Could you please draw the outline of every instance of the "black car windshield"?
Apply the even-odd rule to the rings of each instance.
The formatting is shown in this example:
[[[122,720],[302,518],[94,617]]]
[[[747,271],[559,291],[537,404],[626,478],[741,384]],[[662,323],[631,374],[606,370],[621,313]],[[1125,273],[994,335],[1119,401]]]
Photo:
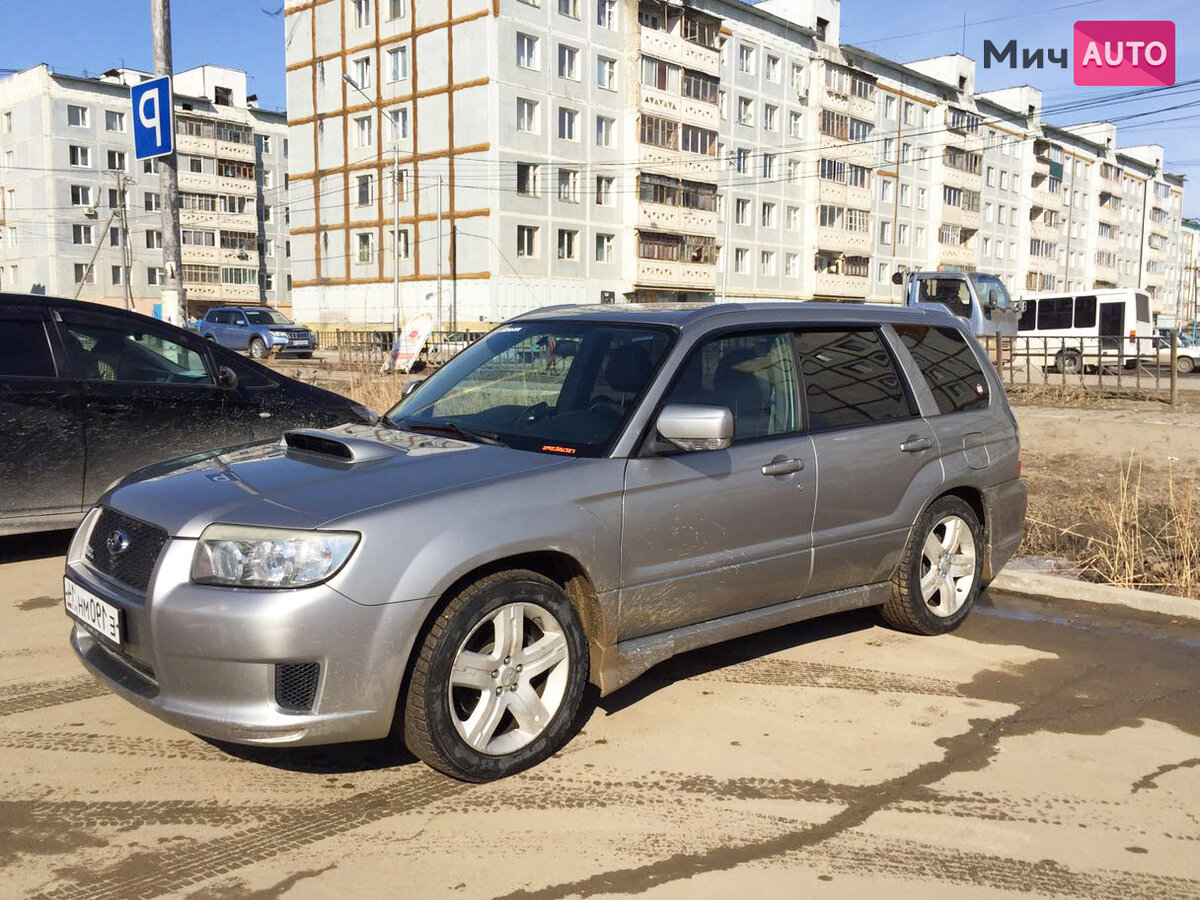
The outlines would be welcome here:
[[[268,309],[245,310],[248,321],[252,325],[289,325],[294,324],[286,316],[274,310]]]
[[[470,440],[473,436],[520,449],[580,456],[601,456],[608,452],[674,339],[673,328],[596,322],[518,321],[500,327],[459,354],[387,414],[388,421],[402,429],[443,431]]]

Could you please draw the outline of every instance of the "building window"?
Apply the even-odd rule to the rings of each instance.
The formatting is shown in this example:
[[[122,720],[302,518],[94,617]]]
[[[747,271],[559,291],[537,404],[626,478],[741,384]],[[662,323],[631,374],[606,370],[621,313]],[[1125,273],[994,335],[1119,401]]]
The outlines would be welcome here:
[[[737,198],[735,202],[735,224],[741,226],[745,226],[749,224],[749,215],[750,201],[743,198]]]
[[[613,206],[613,189],[614,179],[609,176],[596,176],[596,188],[595,201],[598,206]]]
[[[562,202],[578,203],[578,170],[559,168],[558,173],[558,197]]]
[[[756,73],[755,62],[756,52],[754,47],[746,44],[739,44],[738,49],[738,68],[739,72],[752,75]]]
[[[883,245],[890,245],[892,242],[892,223],[889,221],[881,221],[879,229],[879,243]]]
[[[763,127],[769,131],[778,131],[778,107],[770,104],[764,104],[764,110]]]
[[[156,286],[162,284],[163,280],[163,271],[161,267],[151,266],[147,268],[147,284],[151,286]]]
[[[89,224],[76,224],[72,226],[72,239],[74,244],[79,245],[91,245],[93,242],[93,226]]]
[[[145,192],[144,197],[144,207],[146,211],[161,211],[161,196],[156,192]]]
[[[161,230],[148,229],[145,234],[146,249],[154,250],[158,249],[162,249],[162,234]]]
[[[802,138],[802,117],[800,113],[793,111],[789,113],[789,135],[794,138]]]
[[[579,6],[579,0],[559,0],[558,5],[558,10],[560,14],[575,19],[580,19]]]
[[[597,25],[606,29],[615,30],[616,26],[617,8],[616,0],[597,0]]]
[[[360,148],[366,148],[372,146],[373,142],[373,120],[371,116],[363,116],[356,119],[356,124],[357,146]]]
[[[790,230],[798,230],[800,226],[800,208],[796,206],[788,206],[786,214],[786,227]]]
[[[601,147],[610,148],[614,147],[614,129],[615,121],[613,118],[602,116],[597,116],[596,121],[596,144]]]
[[[387,0],[388,4],[388,18],[392,20],[406,17],[407,13],[407,4],[408,0]]]
[[[362,206],[367,206],[372,202],[373,190],[373,175],[361,175],[357,177],[357,205]]]
[[[517,194],[524,196],[538,196],[538,165],[531,163],[523,163],[517,162]]]
[[[682,128],[682,142],[681,149],[688,152],[711,156],[715,156],[717,141],[717,132],[695,126],[684,124]]]
[[[90,157],[90,148],[81,146],[71,145],[69,148],[69,162],[72,167],[86,168],[91,166]]]
[[[780,57],[768,54],[766,57],[764,74],[766,79],[772,82],[779,83],[781,79],[781,70]]]
[[[397,82],[408,78],[408,51],[407,47],[399,47],[388,51],[388,60],[389,82]]]
[[[123,284],[123,268],[119,265],[113,265],[111,268],[111,275],[110,279],[113,286],[119,286]]]
[[[538,228],[534,226],[520,225],[517,228],[517,256],[520,258],[535,258],[537,254],[537,238]]]
[[[372,261],[374,257],[374,234],[367,232],[357,234],[357,261],[360,263],[368,263]]]
[[[579,141],[578,130],[578,122],[579,114],[577,110],[560,107],[558,114],[558,139],[575,142]]]
[[[768,202],[763,202],[761,206],[760,225],[765,228],[775,228],[777,223],[776,218],[776,204]]]
[[[89,186],[71,185],[71,204],[74,206],[91,206],[91,190]]]
[[[109,236],[110,246],[115,247],[121,246],[122,242],[122,234],[120,226],[112,226],[109,230]]]
[[[354,60],[355,80],[358,86],[363,89],[369,88],[372,83],[372,73],[371,58],[367,55]]]
[[[89,127],[89,111],[86,107],[74,105],[68,105],[67,109],[68,125],[78,127]]]
[[[745,274],[747,270],[748,258],[749,250],[741,247],[735,249],[734,258],[734,272],[740,274]]]
[[[391,138],[393,142],[405,140],[409,137],[409,116],[407,107],[400,107],[391,110],[387,113],[390,124]]]
[[[579,53],[578,49],[561,43],[558,48],[558,76],[564,78],[576,81],[580,80],[578,62]]]
[[[105,115],[106,131],[125,133],[125,113],[117,111],[106,111]]]
[[[740,174],[748,174],[750,151],[746,148],[738,148],[736,152],[735,163],[735,171]]]
[[[359,28],[368,27],[371,23],[371,19],[370,0],[353,0],[355,27]]]
[[[559,259],[569,260],[573,260],[577,259],[578,231],[567,229],[559,229],[557,233],[557,255]]]
[[[771,179],[775,177],[776,173],[776,168],[777,154],[765,153],[762,156],[762,177],[765,179]]]
[[[539,70],[538,45],[538,38],[522,33],[516,33],[516,66],[534,70]]]
[[[122,151],[109,150],[107,153],[107,169],[110,171],[125,171],[126,167],[126,153]]]
[[[851,142],[863,142],[869,139],[873,131],[873,125],[867,122],[852,118],[849,121],[848,135]]]
[[[95,284],[95,274],[94,269],[90,264],[76,263],[74,266],[74,280],[77,285],[87,284],[88,285]]]
[[[753,115],[753,100],[745,97],[738,97],[737,124],[748,126],[753,126],[754,122]]]
[[[764,251],[760,252],[760,274],[766,276],[775,275],[775,259],[776,255],[774,251]]]
[[[596,71],[597,85],[602,89],[613,91],[617,90],[617,65],[616,60],[602,56],[597,58],[597,67]]]
[[[538,133],[538,101],[517,98],[517,131],[532,134]]]
[[[679,67],[675,65],[655,59],[651,57],[643,56],[641,62],[641,78],[643,85],[670,93],[676,93],[679,89]]]
[[[799,254],[788,252],[785,257],[785,273],[786,277],[793,278],[799,277]]]
[[[598,233],[595,237],[595,262],[602,264],[612,264],[614,255],[614,235],[610,234]]]

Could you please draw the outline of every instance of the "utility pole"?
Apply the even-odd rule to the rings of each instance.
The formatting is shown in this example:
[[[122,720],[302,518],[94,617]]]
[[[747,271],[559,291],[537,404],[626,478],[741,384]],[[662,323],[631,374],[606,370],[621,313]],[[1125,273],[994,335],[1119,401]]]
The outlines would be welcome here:
[[[167,322],[178,325],[185,325],[187,321],[187,305],[181,281],[182,268],[180,238],[177,154],[173,152],[159,158],[162,241],[164,264],[164,276],[161,293],[163,315]],[[170,12],[170,0],[150,0],[151,5],[154,70],[155,76],[171,76],[173,72]]]
[[[437,259],[436,280],[437,328],[440,333],[444,331],[442,311],[442,261],[443,257],[442,244],[442,177],[439,173],[437,180],[437,238],[436,245]]]
[[[126,176],[118,171],[116,175],[117,185],[118,209],[120,221],[121,237],[122,281],[125,307],[127,311],[133,309],[131,284],[129,283],[131,263],[131,251],[129,242],[126,195]]]
[[[392,352],[397,348],[399,339],[401,297],[400,276],[400,262],[401,258],[399,238],[400,204],[400,156],[398,142],[393,149],[393,248],[394,252],[393,281],[393,319]]]

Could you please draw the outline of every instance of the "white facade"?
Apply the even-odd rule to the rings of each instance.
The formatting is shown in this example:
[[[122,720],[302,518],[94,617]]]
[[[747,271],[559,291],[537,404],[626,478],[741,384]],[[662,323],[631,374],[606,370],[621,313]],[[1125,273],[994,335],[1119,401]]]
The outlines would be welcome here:
[[[151,76],[121,68],[94,80],[58,75],[43,65],[0,79],[0,285],[5,290],[71,297],[152,312],[159,301],[162,268],[160,190],[156,164],[135,161],[129,86]],[[174,76],[183,247],[184,288],[193,312],[215,303],[286,303],[288,275],[287,247],[286,132],[283,115],[255,108],[245,95],[245,73],[207,65]]]
[[[1041,94],[1028,86],[976,95],[974,61],[956,54],[902,64],[838,42],[840,4],[831,0],[691,0],[465,0],[449,9],[404,0],[287,0],[290,119],[296,315],[313,322],[382,325],[392,320],[392,153],[398,150],[403,174],[399,220],[403,317],[440,308],[442,323],[494,322],[534,307],[558,303],[815,297],[896,302],[895,271],[953,267],[996,272],[1014,292],[1138,284],[1153,293],[1157,309],[1173,306],[1182,278],[1178,223],[1183,180],[1165,173],[1152,148],[1117,149],[1113,125],[1056,128],[1041,121]],[[1161,204],[1124,201],[1129,178]]]

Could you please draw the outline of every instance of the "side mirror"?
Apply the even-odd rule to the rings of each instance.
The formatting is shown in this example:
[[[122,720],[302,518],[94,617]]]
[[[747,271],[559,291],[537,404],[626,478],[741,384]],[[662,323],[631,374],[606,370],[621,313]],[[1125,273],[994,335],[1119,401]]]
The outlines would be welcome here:
[[[238,378],[236,373],[230,368],[226,366],[219,366],[217,374],[217,385],[222,391],[231,392],[237,389],[238,385]]]
[[[409,382],[403,389],[401,395],[402,400],[414,393],[426,379],[421,378]]]
[[[719,450],[731,446],[734,434],[734,423],[731,411],[726,407],[688,404],[670,404],[661,411],[656,422],[657,431],[662,438],[685,451]]]
[[[1001,302],[1001,295],[998,289],[993,288],[988,291],[987,299],[988,305],[993,308],[999,307]]]

